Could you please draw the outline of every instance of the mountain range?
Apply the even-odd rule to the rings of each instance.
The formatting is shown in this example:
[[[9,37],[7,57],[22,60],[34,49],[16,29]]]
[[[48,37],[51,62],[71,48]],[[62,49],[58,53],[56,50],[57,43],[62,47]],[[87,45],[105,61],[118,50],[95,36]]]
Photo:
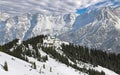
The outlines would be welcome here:
[[[104,7],[102,8],[97,8],[94,10],[89,10],[88,12],[78,15],[80,14],[69,13],[71,14],[59,15],[45,15],[37,13],[35,14],[28,13],[21,15],[12,15],[6,12],[0,12],[0,44],[4,44],[12,40],[17,38],[22,40],[26,40],[29,38],[34,37],[41,34],[49,35],[54,36],[62,40],[73,43],[85,46],[92,48],[95,48],[104,50],[110,52],[120,53],[120,14],[120,7],[113,8],[109,7]]]

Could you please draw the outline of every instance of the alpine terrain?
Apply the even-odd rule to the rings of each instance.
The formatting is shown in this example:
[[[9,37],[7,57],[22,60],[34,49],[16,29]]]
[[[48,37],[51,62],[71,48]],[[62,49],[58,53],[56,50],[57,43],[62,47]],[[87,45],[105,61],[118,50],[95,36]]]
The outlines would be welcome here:
[[[0,75],[120,75],[120,0],[0,0]]]
[[[4,44],[12,40],[17,38],[22,40],[26,40],[29,38],[34,37],[41,34],[49,35],[54,36],[62,40],[73,43],[77,44],[91,48],[95,48],[104,50],[110,52],[120,53],[120,31],[120,14],[119,16],[120,11],[120,7],[113,8],[109,7],[103,7],[101,8],[97,8],[93,10],[89,10],[88,12],[81,14],[80,15],[72,13],[63,15],[51,15],[37,14],[39,13],[34,14],[28,13],[21,15],[12,15],[6,12],[0,12],[0,39],[1,37],[0,42],[2,44]]]
[[[117,64],[120,64],[120,54],[116,55],[111,53],[111,54],[98,50],[93,49],[89,49],[89,48],[72,44],[67,42],[62,41],[54,37],[42,35],[40,35],[29,39],[25,41],[22,41],[18,39],[16,39],[10,42],[0,46],[0,61],[1,59],[0,66],[0,74],[5,75],[35,75],[33,74],[40,75],[119,75],[120,73],[120,66]],[[90,53],[89,51],[90,50]]]

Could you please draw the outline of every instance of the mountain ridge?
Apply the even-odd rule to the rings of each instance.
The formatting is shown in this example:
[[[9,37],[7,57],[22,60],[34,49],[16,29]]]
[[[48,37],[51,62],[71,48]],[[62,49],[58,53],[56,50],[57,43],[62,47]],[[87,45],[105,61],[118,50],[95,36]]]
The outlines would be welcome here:
[[[119,52],[119,48],[116,47],[117,46],[119,47],[118,40],[120,32],[120,28],[119,30],[120,24],[120,18],[119,18],[113,13],[111,8],[106,8],[106,7],[101,10],[95,10],[91,11],[88,13],[83,14],[83,16],[81,16],[81,14],[79,18],[83,20],[79,20],[78,18],[79,22],[78,21],[79,26],[77,27],[81,26],[81,24],[82,22],[83,26],[79,28],[75,30],[77,31],[71,32],[70,32],[63,34],[59,36],[60,38],[74,43],[86,46],[92,48],[102,49],[105,50],[109,50],[111,49],[110,53],[111,52],[117,52],[115,53]],[[84,21],[88,21],[86,22],[85,23],[87,24],[83,24],[84,23]],[[84,17],[85,14],[86,17]]]
[[[119,68],[120,66],[118,66],[120,60],[117,60],[118,59],[120,58],[120,54],[118,55],[112,54],[107,54],[107,53],[100,50],[90,49],[90,53],[88,48],[83,46],[76,45],[66,42],[60,40],[54,37],[43,35],[39,35],[39,36],[31,38],[25,41],[22,41],[18,39],[16,39],[4,45],[0,46],[0,59],[3,60],[0,64],[1,66],[5,60],[8,64],[8,69],[7,73],[0,65],[0,72],[4,74],[15,74],[15,73],[11,71],[17,71],[22,73],[19,74],[24,74],[28,75],[29,73],[32,74],[34,73],[38,75],[41,74],[52,74],[57,75],[58,73],[61,75],[69,75],[69,73],[65,71],[63,71],[65,67],[65,69],[72,71],[70,73],[77,75],[84,75],[82,74],[89,75],[94,75],[92,74],[99,75],[117,75],[120,73]],[[15,64],[11,63],[11,61],[19,65],[17,66],[12,66]],[[19,69],[15,69],[16,67],[20,67]],[[36,67],[32,64],[35,63],[36,65]],[[61,67],[63,68],[62,71],[60,67]],[[13,70],[11,70],[11,66]],[[116,60],[114,58],[115,56]],[[98,60],[95,59],[97,58]],[[22,64],[25,63],[27,64]],[[106,59],[107,57],[107,61]],[[22,70],[23,72],[21,72]],[[102,60],[104,61],[101,61]],[[51,68],[53,69],[50,69]],[[23,70],[24,68],[24,71]],[[2,71],[4,72],[1,72]]]
[[[61,39],[62,40],[70,42],[77,44],[83,45],[87,46],[91,48],[96,48],[106,50],[112,50],[109,52],[120,52],[118,49],[120,46],[119,47],[119,42],[116,40],[119,40],[120,18],[117,16],[120,14],[117,14],[119,9],[117,7],[114,11],[113,8],[108,7],[104,7],[104,8],[97,9],[89,11],[83,14],[79,15],[73,13],[62,15],[50,15],[34,14],[30,14],[30,13],[19,16],[10,16],[8,13],[6,16],[6,13],[1,13],[0,20],[0,34],[1,34],[0,38],[3,38],[1,39],[0,40],[0,44],[3,44],[17,38],[23,40],[42,34],[48,35],[55,36]],[[110,39],[112,39],[113,42],[110,42]],[[97,36],[97,40],[96,38]],[[111,36],[112,38],[110,38]],[[115,46],[114,44],[115,42]],[[92,36],[89,36],[90,35]]]

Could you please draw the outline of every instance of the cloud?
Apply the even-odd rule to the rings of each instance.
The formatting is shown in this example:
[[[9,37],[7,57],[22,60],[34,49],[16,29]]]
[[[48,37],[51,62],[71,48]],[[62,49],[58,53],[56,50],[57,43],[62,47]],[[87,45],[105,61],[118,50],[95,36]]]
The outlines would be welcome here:
[[[22,13],[31,12],[35,13],[36,12],[44,14],[63,14],[72,12],[76,12],[78,10],[76,9],[81,9],[86,8],[101,2],[107,1],[109,0],[0,0],[0,9],[4,10],[11,13],[22,14]],[[111,1],[117,2],[120,0],[110,0],[111,4],[113,2]]]
[[[100,2],[92,6],[97,7],[110,6],[120,6],[120,0],[105,0],[102,2]]]

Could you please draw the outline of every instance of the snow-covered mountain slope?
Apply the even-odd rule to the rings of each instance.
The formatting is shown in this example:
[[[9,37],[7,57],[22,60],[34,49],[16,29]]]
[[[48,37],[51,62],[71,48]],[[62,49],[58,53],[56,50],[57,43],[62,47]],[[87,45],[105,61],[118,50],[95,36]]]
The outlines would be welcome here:
[[[55,59],[54,59],[50,56],[41,50],[41,49],[40,47],[38,51],[40,52],[41,56],[42,57],[46,56],[49,58],[47,58],[48,60],[44,62],[42,61],[38,61],[37,58],[26,56],[28,61],[27,62],[18,58],[12,56],[7,54],[0,51],[0,74],[5,75],[74,75],[72,74],[77,75],[88,75],[87,73],[81,72],[71,67],[69,67],[66,65],[60,62]],[[54,46],[57,48],[60,47],[60,46],[62,43],[69,44],[69,43],[61,41],[57,39],[48,37],[49,38],[44,39],[43,44],[43,45],[47,47],[51,47],[52,46],[48,44],[53,43],[53,41],[55,41],[53,45]],[[7,62],[8,67],[8,71],[5,71],[3,67],[5,62]],[[34,51],[33,46],[29,44],[28,47],[31,51]],[[18,45],[22,44],[22,41],[20,40],[17,42],[17,46]],[[14,51],[15,45],[9,50],[12,52]],[[37,69],[33,68],[33,63],[35,63],[36,67],[36,68]],[[22,48],[23,50],[25,49],[23,48]],[[113,73],[115,74],[114,71]]]
[[[96,48],[106,50],[110,50],[108,51],[113,52],[120,53],[120,42],[119,44],[120,40],[120,18],[113,12],[112,8],[108,7],[104,7],[106,8],[96,9],[98,10],[93,10],[79,16],[78,15],[75,21],[77,22],[74,23],[75,29],[74,31],[68,32],[63,34],[59,36],[60,38],[68,41],[71,42],[82,45],[92,48]]]
[[[31,62],[35,62],[37,66],[37,69],[34,69],[30,66],[33,66],[29,63],[14,57],[6,54],[2,52],[0,52],[0,61],[1,59],[0,66],[0,74],[3,75],[74,75],[72,74],[77,75],[81,75],[79,74],[84,75],[88,75],[86,74],[81,72],[79,73],[79,71],[74,71],[76,70],[70,67],[67,67],[67,66],[63,64],[58,62],[51,58],[47,58],[50,59],[46,62],[40,62],[33,58],[29,58],[29,59]],[[6,61],[8,66],[8,71],[5,71],[2,66],[2,64],[3,66]],[[45,68],[43,68],[43,65],[45,65]],[[51,72],[50,70],[51,67]]]
[[[98,8],[94,10],[91,10],[86,13],[79,15],[73,13],[62,15],[51,15],[35,14],[31,14],[29,13],[18,16],[14,16],[4,12],[0,13],[0,44],[3,44],[12,40],[16,38],[24,40],[28,39],[28,38],[36,36],[42,34],[46,34],[54,36],[56,36],[62,40],[70,42],[77,44],[84,45],[89,47],[101,49],[106,50],[110,50],[108,51],[113,52],[120,53],[120,49],[119,51],[120,45],[119,41],[120,39],[120,24],[119,9],[120,7],[114,8],[114,9],[109,7],[106,7],[102,8]]]
[[[120,13],[119,15],[120,11],[120,6],[118,7],[116,7],[113,11],[120,19]]]
[[[37,69],[34,69],[30,66],[32,66],[32,64],[19,59],[14,57],[2,52],[0,52],[0,61],[1,59],[0,66],[0,74],[3,75],[88,75],[88,74],[81,72],[77,71],[74,69],[70,67],[67,67],[67,66],[63,64],[58,62],[51,58],[47,58],[50,59],[46,62],[40,62],[33,58],[29,58],[29,60],[36,63],[37,67]],[[115,73],[116,72],[111,71],[108,69],[104,68],[100,66],[99,67],[95,67],[94,69],[100,71],[102,70],[103,71],[107,74],[105,75],[119,75]],[[3,68],[3,66],[6,61],[8,66],[8,71],[5,71]],[[43,68],[43,65],[45,65],[45,68]],[[51,67],[51,72],[50,70]]]
[[[80,69],[85,68],[81,71],[64,64],[52,57],[52,55],[48,54],[43,51],[41,47],[39,48],[38,46],[38,52],[40,52],[41,57],[47,56],[48,58],[45,62],[41,61],[37,61],[39,60],[33,56],[30,57],[27,55],[24,56],[28,58],[27,60],[28,60],[27,62],[12,56],[2,52],[0,52],[0,74],[5,75],[32,75],[36,74],[37,75],[89,75],[88,73],[84,73],[86,72],[85,69],[90,69],[100,72],[104,72],[105,74],[106,75],[118,75],[118,74],[106,68],[99,66],[94,66],[91,64],[80,61],[77,62],[79,63],[74,63],[73,61],[68,58],[69,62],[69,63],[74,64],[76,64]],[[54,47],[56,51],[62,55],[64,55],[65,56],[63,52],[61,50],[60,52],[61,46],[62,42],[63,43],[67,45],[69,45],[69,43],[62,41],[61,41],[58,39],[52,37],[48,37],[43,40],[43,44],[40,46],[49,47]],[[28,48],[27,46],[23,46],[22,51],[29,49],[31,51],[37,51],[35,50],[34,49],[34,48],[32,44],[28,44]],[[3,67],[5,62],[7,62],[8,67],[8,71],[5,71]],[[10,52],[14,52],[15,46],[15,44],[10,50]],[[22,41],[20,42],[21,41],[17,42],[18,47],[19,47],[21,43],[22,45]],[[36,65],[36,69],[34,68],[33,67],[33,63],[37,64]],[[40,41],[37,45],[39,46],[41,44]],[[50,44],[53,43],[52,45]],[[26,53],[21,53],[24,54]],[[33,52],[32,54],[34,54]]]
[[[8,13],[1,13],[0,16],[0,43],[2,44],[12,40],[16,38],[20,39],[24,39],[24,40],[28,38],[42,34],[46,34],[57,35],[61,34],[71,29],[77,15],[72,13],[70,14],[62,15],[58,16],[60,15],[50,15],[34,14],[29,14],[31,13],[24,14],[20,16],[16,16],[6,15]]]

